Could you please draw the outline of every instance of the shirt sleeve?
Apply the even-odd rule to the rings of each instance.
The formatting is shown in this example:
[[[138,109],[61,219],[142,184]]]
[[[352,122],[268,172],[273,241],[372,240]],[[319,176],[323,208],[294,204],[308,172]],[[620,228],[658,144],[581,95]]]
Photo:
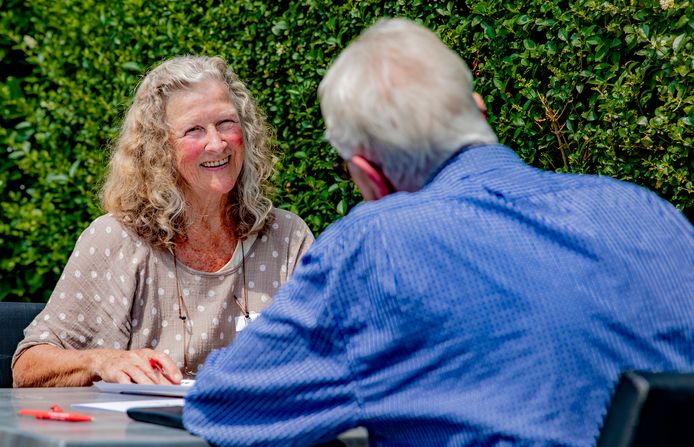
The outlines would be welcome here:
[[[128,349],[131,330],[130,310],[138,281],[134,272],[136,263],[135,244],[130,233],[126,232],[115,219],[109,216],[102,216],[91,224],[81,235],[45,308],[24,331],[25,338],[19,343],[13,358],[13,364],[26,349],[39,344],[47,344],[66,349],[112,348]]]
[[[332,282],[341,272],[335,267],[333,247],[326,243],[321,247],[315,245],[302,259],[292,279],[280,291],[263,315],[240,334],[235,344],[211,354],[197,377],[196,384],[186,397],[184,424],[188,430],[203,437],[213,444],[223,446],[248,445],[309,445],[336,437],[340,433],[359,424],[360,410],[346,347],[339,308],[331,305],[331,294],[337,289]]]

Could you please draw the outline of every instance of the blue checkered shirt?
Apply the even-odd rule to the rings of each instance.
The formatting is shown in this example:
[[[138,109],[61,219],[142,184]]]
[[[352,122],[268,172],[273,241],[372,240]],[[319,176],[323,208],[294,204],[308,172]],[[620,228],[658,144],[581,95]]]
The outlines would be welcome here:
[[[220,446],[261,445],[312,445],[357,425],[367,427],[373,446],[559,445],[580,446],[594,445],[618,374],[625,369],[694,371],[694,229],[680,212],[648,190],[609,178],[548,172],[529,167],[504,145],[471,147],[458,153],[419,192],[394,194],[379,201],[361,204],[323,233],[267,310],[238,337],[233,346],[211,353],[185,403],[184,424],[189,430]]]

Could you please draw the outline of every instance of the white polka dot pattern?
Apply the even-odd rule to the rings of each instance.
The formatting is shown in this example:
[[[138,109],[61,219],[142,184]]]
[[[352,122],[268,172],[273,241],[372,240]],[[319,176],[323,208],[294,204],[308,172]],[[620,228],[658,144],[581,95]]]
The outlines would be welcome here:
[[[183,349],[189,350],[190,366],[202,364],[209,351],[228,345],[236,335],[234,319],[242,314],[232,296],[244,297],[243,277],[240,266],[233,265],[228,271],[216,273],[199,272],[179,263],[178,272],[181,295],[191,318],[184,323],[180,320],[175,274],[172,255],[141,241],[109,214],[97,219],[83,232],[45,309],[27,330],[25,339],[18,346],[18,354],[32,344],[43,342],[74,348],[92,348],[137,349],[146,347],[166,352],[182,367]],[[271,302],[271,298],[292,272],[297,262],[313,242],[313,237],[304,222],[285,211],[274,209],[275,221],[267,233],[259,235],[245,252],[245,285],[250,311],[260,313]],[[185,346],[182,332],[184,324],[188,326]]]

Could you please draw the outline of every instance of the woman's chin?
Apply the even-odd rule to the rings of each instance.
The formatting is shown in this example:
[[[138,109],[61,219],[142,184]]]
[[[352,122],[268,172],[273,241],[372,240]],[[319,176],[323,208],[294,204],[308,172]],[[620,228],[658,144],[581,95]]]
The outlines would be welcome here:
[[[238,176],[234,177],[226,175],[222,175],[215,178],[210,178],[210,180],[204,188],[212,194],[227,194],[232,191],[235,186],[237,182]]]
[[[230,183],[211,185],[201,188],[189,189],[186,195],[190,204],[195,205],[193,204],[206,202],[217,198],[221,200],[231,192],[235,186],[235,182]]]
[[[210,188],[210,193],[222,195],[228,195],[233,189],[236,183],[237,182],[231,182],[227,183],[218,185],[215,185]]]

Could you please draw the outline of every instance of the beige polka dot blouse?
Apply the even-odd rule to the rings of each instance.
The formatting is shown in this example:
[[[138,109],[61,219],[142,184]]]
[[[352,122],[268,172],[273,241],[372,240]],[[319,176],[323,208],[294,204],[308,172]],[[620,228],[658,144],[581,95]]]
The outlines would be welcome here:
[[[139,238],[110,215],[99,216],[82,234],[45,308],[24,331],[25,339],[19,343],[12,364],[25,349],[38,344],[48,344],[67,349],[113,348],[118,349],[150,348],[167,353],[182,369],[184,348],[188,351],[188,369],[195,371],[202,365],[208,353],[233,341],[237,333],[245,324],[241,309],[234,299],[234,294],[243,305],[245,286],[250,313],[260,313],[270,302],[272,296],[291,274],[296,264],[315,239],[302,219],[289,212],[273,208],[276,219],[267,232],[259,234],[245,252],[245,261],[216,273],[196,271],[178,262],[179,288],[189,315],[189,331],[184,335],[184,322],[179,319],[176,277],[173,254],[153,247]],[[245,264],[245,284],[243,268]]]

